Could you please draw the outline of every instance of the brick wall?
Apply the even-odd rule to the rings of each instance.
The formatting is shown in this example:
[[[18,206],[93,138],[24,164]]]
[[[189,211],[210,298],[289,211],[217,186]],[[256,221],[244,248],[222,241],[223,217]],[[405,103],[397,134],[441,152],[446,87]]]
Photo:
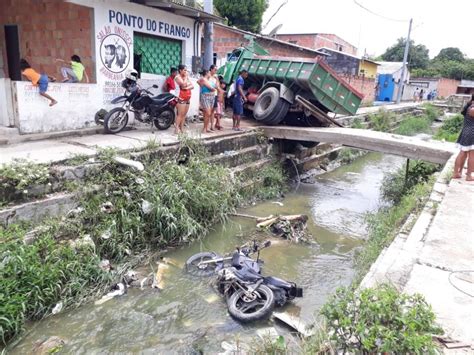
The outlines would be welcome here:
[[[367,103],[375,101],[375,92],[376,80],[372,78],[367,78],[363,76],[355,76],[345,74],[347,75],[340,75],[344,80],[357,90],[364,95],[362,102]]]
[[[441,97],[445,98],[451,95],[456,94],[458,86],[460,82],[457,80],[444,78],[440,78],[438,82],[438,88],[437,86],[438,93],[438,97]]]
[[[244,37],[244,33],[236,31],[227,27],[216,25],[214,27],[214,51],[217,55],[218,59],[226,58],[227,54],[232,52],[236,48],[249,42]],[[261,46],[270,52],[270,55],[288,57],[311,58],[315,58],[317,54],[312,51],[307,50],[275,41],[270,39],[258,38],[255,41]]]
[[[0,74],[3,69],[5,76],[8,76],[7,60],[5,44],[4,24],[13,25],[18,25],[20,45],[20,56],[28,60],[32,67],[38,71],[61,78],[60,71],[61,64],[53,62],[55,58],[68,60],[73,53],[79,55],[92,82],[95,82],[94,48],[92,35],[93,31],[93,9],[65,2],[61,0],[0,0],[1,4],[0,11],[0,48],[4,67],[0,69]]]
[[[357,48],[348,42],[334,34],[278,34],[276,37],[281,40],[294,42],[298,45],[313,49],[318,49],[322,47],[326,47],[332,49],[344,52],[353,55],[357,55]]]

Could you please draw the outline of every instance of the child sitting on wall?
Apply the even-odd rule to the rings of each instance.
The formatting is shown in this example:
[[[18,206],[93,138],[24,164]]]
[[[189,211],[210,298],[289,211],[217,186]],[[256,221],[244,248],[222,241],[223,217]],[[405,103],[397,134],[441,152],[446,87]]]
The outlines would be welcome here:
[[[83,78],[85,78],[85,82],[89,84],[89,79],[84,67],[79,56],[75,54],[71,56],[71,61],[68,63],[67,61],[60,59],[56,59],[56,61],[69,64],[69,68],[65,66],[61,68],[61,73],[63,77],[63,83],[76,83],[81,82]]]
[[[32,69],[30,65],[25,59],[21,59],[20,64],[21,74],[26,77],[30,81],[31,81],[34,86],[39,86],[39,91],[40,95],[50,100],[49,106],[53,106],[58,103],[56,100],[46,93],[48,86],[49,81],[55,81],[54,77],[50,77],[45,74],[40,74],[33,69]]]

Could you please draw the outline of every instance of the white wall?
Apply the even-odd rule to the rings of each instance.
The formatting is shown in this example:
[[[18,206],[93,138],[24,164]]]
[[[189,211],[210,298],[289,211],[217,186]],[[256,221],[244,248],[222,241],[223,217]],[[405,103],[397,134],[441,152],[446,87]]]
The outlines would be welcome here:
[[[15,122],[14,117],[13,103],[12,99],[11,80],[8,78],[0,78],[0,126],[4,126],[6,127],[10,126],[14,126]]]
[[[102,87],[97,84],[74,84],[50,83],[47,92],[59,102],[53,107],[49,107],[49,101],[39,95],[38,88],[26,81],[13,82],[13,92],[16,97],[13,106],[17,113],[17,119],[15,123],[19,130],[20,134],[41,133],[59,131],[73,130],[96,126],[94,118],[96,112],[102,108],[109,109],[115,106],[102,103]],[[195,79],[191,79],[195,86],[192,95],[190,109],[187,116],[198,116],[199,104],[199,88]],[[143,79],[138,82],[144,88],[150,87],[154,84],[158,85],[159,89],[149,89],[156,94],[161,93],[165,77],[161,76],[155,79]],[[123,94],[124,90],[120,89],[118,96]],[[129,123],[133,125],[133,114]]]

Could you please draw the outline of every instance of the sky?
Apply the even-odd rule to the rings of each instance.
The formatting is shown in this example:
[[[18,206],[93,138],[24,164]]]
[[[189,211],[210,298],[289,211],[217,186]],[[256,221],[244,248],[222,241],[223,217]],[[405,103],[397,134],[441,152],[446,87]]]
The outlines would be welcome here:
[[[409,24],[408,20],[413,17],[413,25],[411,37],[417,44],[424,44],[429,50],[429,54],[432,59],[444,47],[457,47],[470,58],[474,58],[474,40],[472,34],[474,26],[474,0],[324,0],[269,0],[269,7],[263,16],[262,33],[266,34],[280,24],[284,25],[277,33],[333,33],[359,48],[359,54],[380,55],[389,47],[395,43],[398,38],[407,36]],[[268,24],[267,22],[281,4],[288,1]],[[376,14],[371,13],[358,6],[355,1]]]

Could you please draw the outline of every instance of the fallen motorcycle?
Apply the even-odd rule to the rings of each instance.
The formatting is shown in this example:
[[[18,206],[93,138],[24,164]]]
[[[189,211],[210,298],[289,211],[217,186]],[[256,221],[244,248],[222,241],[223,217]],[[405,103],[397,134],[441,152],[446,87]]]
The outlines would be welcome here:
[[[295,283],[286,281],[276,277],[261,275],[261,266],[263,262],[260,258],[260,251],[270,246],[270,240],[261,245],[254,241],[251,247],[245,246],[238,248],[230,257],[223,257],[213,252],[204,252],[193,255],[186,262],[186,271],[195,276],[203,277],[217,275],[217,289],[226,297],[229,314],[234,318],[242,322],[249,322],[269,318],[275,306],[282,306],[287,302],[295,298],[303,296],[303,291]],[[257,253],[256,260],[252,259],[249,255]]]

